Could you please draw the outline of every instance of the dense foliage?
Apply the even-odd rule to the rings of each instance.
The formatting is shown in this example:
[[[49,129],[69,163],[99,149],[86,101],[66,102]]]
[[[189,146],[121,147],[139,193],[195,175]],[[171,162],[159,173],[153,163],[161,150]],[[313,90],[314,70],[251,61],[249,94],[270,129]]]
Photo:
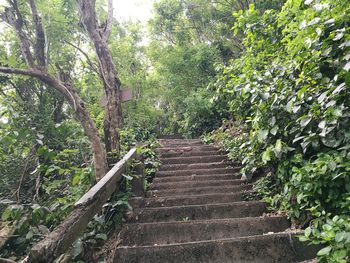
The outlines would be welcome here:
[[[306,225],[314,218],[306,232],[306,239],[316,243],[322,243],[328,246],[319,252],[320,262],[348,262],[350,255],[349,239],[350,193],[349,161],[350,151],[350,66],[349,1],[289,1],[285,3],[281,10],[267,10],[262,13],[251,4],[249,10],[233,13],[237,20],[233,27],[235,34],[244,34],[243,43],[245,50],[241,56],[222,68],[223,73],[216,82],[218,96],[229,100],[230,109],[235,119],[242,124],[243,129],[234,140],[218,131],[214,136],[226,145],[234,159],[242,157],[243,164],[242,175],[248,178],[269,171],[269,177],[261,179],[258,188],[273,206],[286,211],[298,224]]]

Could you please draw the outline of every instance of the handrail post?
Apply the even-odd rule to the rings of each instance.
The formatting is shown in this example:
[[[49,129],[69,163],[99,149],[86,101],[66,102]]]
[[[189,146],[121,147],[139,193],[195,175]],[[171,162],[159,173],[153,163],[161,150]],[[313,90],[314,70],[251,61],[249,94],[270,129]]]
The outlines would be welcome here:
[[[134,172],[135,176],[132,182],[132,192],[138,197],[144,197],[145,195],[145,171],[144,173],[145,168],[141,155],[138,155],[136,159],[138,161],[137,162],[134,168]]]

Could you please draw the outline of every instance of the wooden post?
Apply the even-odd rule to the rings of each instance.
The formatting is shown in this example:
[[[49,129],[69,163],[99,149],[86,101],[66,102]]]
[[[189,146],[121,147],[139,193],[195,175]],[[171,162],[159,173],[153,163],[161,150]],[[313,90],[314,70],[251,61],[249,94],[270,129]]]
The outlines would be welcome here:
[[[132,190],[134,194],[138,197],[144,197],[145,195],[145,181],[144,164],[143,164],[141,156],[138,156],[136,160],[137,160],[137,163],[134,168],[135,177],[132,182]]]

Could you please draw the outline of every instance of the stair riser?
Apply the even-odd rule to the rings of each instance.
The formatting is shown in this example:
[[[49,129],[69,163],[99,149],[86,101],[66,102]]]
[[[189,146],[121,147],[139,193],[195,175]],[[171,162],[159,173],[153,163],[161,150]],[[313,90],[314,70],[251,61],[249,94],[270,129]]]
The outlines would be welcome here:
[[[166,223],[146,224],[129,224],[123,228],[120,236],[123,241],[122,246],[138,246],[155,245],[153,244],[161,245],[175,243],[181,243],[198,241],[239,237],[246,236],[261,235],[270,232],[280,232],[290,227],[289,221],[285,218],[279,217],[270,217],[266,218],[247,218],[216,220],[202,221],[184,222]]]
[[[207,145],[200,146],[198,145],[199,146],[194,146],[186,147],[182,146],[174,147],[164,147],[158,148],[158,152],[162,154],[165,153],[184,152],[198,152],[211,151],[215,151],[219,150],[217,148],[213,146]]]
[[[192,220],[215,219],[231,218],[244,217],[254,217],[261,216],[266,210],[266,205],[262,203],[258,202],[247,202],[243,204],[239,203],[196,206],[172,207],[159,208],[141,209],[143,210],[136,209],[135,213],[135,217],[133,222],[143,223],[152,222],[162,222],[177,221]]]
[[[203,169],[184,170],[172,171],[159,171],[155,174],[159,177],[176,176],[195,175],[210,175],[221,174],[238,173],[240,169],[240,167],[235,167],[237,168],[223,168]]]
[[[121,247],[117,249],[114,259],[114,263],[124,263],[122,262],[135,263],[139,262],[146,263],[202,263],[246,263],[250,262],[259,263],[290,263],[304,260],[311,259],[315,252],[315,248],[310,248],[305,245],[302,247],[294,244],[299,241],[294,240],[293,246],[289,234],[277,234],[275,235],[269,235],[227,240],[222,240],[174,245],[158,246],[130,247]]]
[[[159,142],[165,144],[172,144],[176,143],[175,144],[179,143],[181,144],[192,143],[196,143],[203,144],[201,140],[199,139],[187,139],[177,138],[179,139],[174,138],[174,139],[172,138],[168,139],[166,138],[162,139],[163,138],[159,139]]]
[[[228,161],[228,158],[225,156],[219,155],[215,155],[217,156],[209,156],[189,157],[169,158],[160,158],[160,160],[163,165],[166,164],[186,164],[205,163],[210,163],[215,162]]]
[[[174,206],[197,205],[205,204],[222,203],[229,203],[234,202],[243,201],[242,194],[245,192],[239,192],[234,194],[216,194],[208,195],[186,196],[163,197],[157,198],[148,198],[142,199],[136,198],[131,200],[131,205],[136,208],[141,207],[170,207]]]
[[[159,183],[155,183],[151,185],[150,190],[159,190],[174,189],[178,189],[204,187],[208,187],[213,186],[211,187],[220,186],[228,186],[241,185],[245,181],[238,179],[234,180],[225,180],[219,181],[221,180],[211,181],[189,181],[179,182]]]
[[[172,147],[187,147],[200,146],[204,145],[200,142],[187,142],[189,143],[185,142],[185,143],[176,142],[172,143],[160,143],[162,147],[167,147],[165,148]]]
[[[228,162],[221,162],[217,163],[204,163],[188,164],[184,164],[166,165],[162,165],[159,170],[160,171],[172,171],[181,170],[200,169],[207,169],[226,168],[227,168],[233,165],[232,164]]]
[[[221,154],[220,151],[216,150],[214,151],[201,151],[195,152],[197,151],[185,152],[186,151],[180,152],[162,153],[161,156],[161,158],[169,158],[186,157],[193,157],[200,156],[198,157],[204,156],[208,156],[217,155]]]
[[[191,181],[207,181],[212,180],[210,181],[221,180],[226,180],[239,179],[242,177],[238,174],[234,174],[236,175],[230,174],[220,174],[216,175],[196,175],[190,176],[192,175],[182,176],[174,176],[162,177],[158,177],[154,178],[153,183],[163,183],[172,182]]]
[[[238,186],[224,187],[210,187],[194,188],[174,189],[162,190],[158,190],[148,191],[146,195],[148,197],[158,197],[171,196],[192,195],[212,194],[223,193],[236,193],[245,190],[249,190],[253,187],[250,185],[236,185]]]

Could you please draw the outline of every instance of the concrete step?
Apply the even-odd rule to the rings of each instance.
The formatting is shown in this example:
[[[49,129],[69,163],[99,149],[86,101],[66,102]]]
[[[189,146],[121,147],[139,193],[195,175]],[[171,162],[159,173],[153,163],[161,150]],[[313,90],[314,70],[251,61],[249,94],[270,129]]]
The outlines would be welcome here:
[[[214,150],[212,151],[188,151],[190,152],[182,151],[172,152],[162,153],[161,156],[163,158],[169,158],[182,157],[186,157],[203,156],[218,155],[222,153],[218,150]]]
[[[159,142],[161,145],[166,146],[180,145],[183,146],[202,145],[203,145],[202,141],[199,139],[160,139]]]
[[[311,259],[315,254],[316,248],[300,243],[296,238],[287,233],[274,234],[244,237],[236,238],[185,243],[166,245],[142,246],[129,247],[125,246],[118,247],[114,257],[115,263],[171,263],[246,263],[250,262],[259,263],[291,263]]]
[[[240,169],[240,167],[235,167],[233,168],[221,168],[201,169],[189,169],[185,170],[167,171],[160,171],[156,172],[156,176],[158,177],[177,176],[184,176],[189,175],[187,176],[200,175],[207,175],[226,174],[230,174],[238,173]]]
[[[202,163],[206,163],[206,162],[210,163],[215,162],[228,161],[228,159],[226,156],[222,155],[216,155],[212,156],[203,156],[185,157],[165,158],[160,158],[160,160],[163,165],[166,164],[187,164]]]
[[[219,180],[223,180],[240,179],[242,175],[238,174],[217,174],[213,175],[193,175],[177,176],[157,177],[153,178],[153,183],[172,182],[191,181],[207,181],[211,180],[212,181]]]
[[[289,221],[284,217],[248,217],[246,218],[218,219],[208,220],[187,221],[177,222],[138,223],[125,225],[120,234],[120,238],[123,246],[132,246],[159,245],[209,240],[217,239],[232,238],[246,236],[260,235],[271,232],[280,232],[285,230],[290,227]]]
[[[219,193],[235,193],[240,192],[246,190],[251,190],[253,185],[249,184],[242,184],[242,185],[220,186],[211,186],[203,187],[185,188],[174,189],[158,190],[153,190],[147,191],[146,196],[147,197],[160,197],[171,196],[192,195],[212,194]]]
[[[145,198],[139,197],[133,198],[129,201],[133,207],[167,207],[174,206],[197,205],[201,204],[224,203],[229,203],[234,202],[243,201],[243,194],[253,192],[251,191],[241,191],[243,192],[231,193],[217,193],[211,194],[191,195],[171,196],[161,197]]]
[[[195,152],[214,151],[219,151],[217,150],[219,149],[212,145],[197,145],[193,146],[178,146],[166,147],[162,147],[158,148],[158,152],[162,154],[165,153],[187,152]]]
[[[175,189],[182,188],[180,189],[189,188],[205,187],[226,186],[241,185],[242,183],[246,183],[246,181],[239,179],[233,179],[231,180],[218,180],[212,181],[214,180],[202,181],[190,181],[174,182],[158,183],[154,183],[150,186],[150,190],[158,190]]]
[[[174,171],[179,170],[198,169],[202,169],[221,168],[228,168],[234,166],[232,163],[226,161],[223,161],[219,162],[214,162],[210,163],[206,162],[207,163],[196,163],[186,164],[188,163],[182,164],[170,164],[162,165],[159,170],[160,171]]]
[[[185,206],[164,207],[148,208],[141,208],[135,209],[134,214],[133,222],[141,223],[154,222],[184,221],[192,220],[213,219],[233,218],[244,217],[254,217],[261,216],[266,210],[266,206],[264,202],[251,201],[246,202],[236,202],[220,204],[193,205]]]

